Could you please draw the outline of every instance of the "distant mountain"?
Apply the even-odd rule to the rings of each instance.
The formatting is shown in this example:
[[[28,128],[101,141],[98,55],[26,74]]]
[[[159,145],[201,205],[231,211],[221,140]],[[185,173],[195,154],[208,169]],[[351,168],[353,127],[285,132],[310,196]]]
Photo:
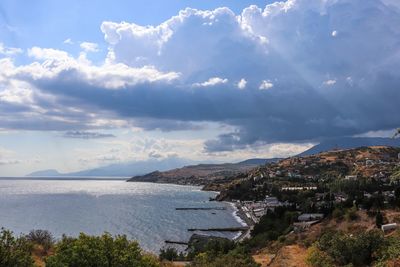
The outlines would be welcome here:
[[[26,176],[47,177],[131,177],[134,175],[139,175],[151,172],[158,170],[163,171],[172,169],[182,167],[189,164],[193,164],[194,162],[189,160],[173,157],[160,160],[152,159],[144,161],[131,162],[123,163],[118,163],[92,169],[85,170],[76,172],[66,173],[60,173],[55,170],[47,170],[34,172]]]
[[[228,180],[232,179],[232,177],[246,172],[266,163],[267,162],[276,161],[279,159],[251,159],[236,163],[212,164],[205,164],[191,165],[162,172],[158,171],[152,172],[145,175],[135,176],[128,180],[132,182],[152,182],[163,183],[204,185],[212,183],[218,185],[218,183],[224,183]],[[210,190],[219,190],[216,188],[207,188]]]
[[[368,146],[385,146],[400,147],[400,139],[384,138],[379,138],[357,137],[348,137],[346,138],[336,138],[323,141],[320,144],[316,145],[309,149],[299,154],[298,156],[304,156],[317,154],[321,152],[329,151],[337,149],[349,149]]]
[[[48,177],[59,176],[62,174],[58,172],[59,171],[52,169],[48,169],[50,170],[44,170],[38,171],[31,173],[28,175],[26,176],[37,177]]]
[[[129,177],[141,175],[154,172],[163,172],[168,170],[172,170],[186,166],[190,168],[193,164],[199,163],[197,162],[189,160],[175,157],[171,157],[161,160],[153,159],[142,161],[122,163],[118,163],[96,168],[75,172],[65,173],[61,173],[53,169],[37,171],[29,174],[26,176],[33,177]],[[247,169],[249,165],[253,167],[264,164],[267,162],[274,161],[277,159],[263,159],[255,158],[253,159],[249,159],[241,162],[230,164],[231,163],[219,164],[200,164],[195,166],[200,166],[213,168],[220,165],[221,172],[224,168],[229,169],[234,168],[243,169]]]

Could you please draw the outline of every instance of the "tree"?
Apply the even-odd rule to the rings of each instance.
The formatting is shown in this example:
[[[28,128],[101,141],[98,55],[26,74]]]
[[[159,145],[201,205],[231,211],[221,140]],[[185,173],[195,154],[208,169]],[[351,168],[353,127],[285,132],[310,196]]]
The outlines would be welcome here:
[[[160,260],[165,260],[172,261],[177,259],[178,257],[178,253],[176,249],[172,247],[169,247],[165,249],[161,249],[160,252],[159,256]]]
[[[0,267],[34,267],[34,262],[31,256],[32,244],[24,237],[14,237],[12,232],[1,228],[0,235]]]
[[[326,253],[322,251],[315,245],[313,245],[307,250],[307,254],[306,261],[310,266],[315,267],[333,267],[334,265],[333,259]]]
[[[31,241],[32,243],[37,244],[42,246],[45,252],[47,252],[54,244],[54,239],[52,235],[49,231],[45,230],[31,230],[28,235],[26,235],[27,240]]]
[[[101,236],[91,236],[81,233],[78,238],[74,238],[63,236],[62,240],[58,243],[56,245],[55,255],[49,257],[46,262],[47,267],[73,266],[86,267],[155,267],[159,266],[158,260],[155,258],[145,254],[142,252],[137,242],[128,240],[125,235],[120,235],[113,237],[110,234],[106,233]]]
[[[379,228],[382,226],[384,218],[383,217],[383,216],[379,210],[376,215],[375,222],[376,222],[376,226]]]
[[[359,217],[357,213],[357,209],[355,205],[353,205],[353,207],[347,210],[346,215],[345,214],[347,221],[353,221],[358,219]]]
[[[317,244],[317,248],[331,257],[337,265],[342,266],[349,264],[356,266],[369,266],[376,258],[377,253],[385,246],[385,240],[381,231],[377,230],[373,230],[353,235],[349,235],[343,232],[330,231],[322,235]]]

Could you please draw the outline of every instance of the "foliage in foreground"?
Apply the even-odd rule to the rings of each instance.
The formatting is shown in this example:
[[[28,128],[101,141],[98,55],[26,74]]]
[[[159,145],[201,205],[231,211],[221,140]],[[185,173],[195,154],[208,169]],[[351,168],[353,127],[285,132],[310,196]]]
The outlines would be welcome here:
[[[298,215],[298,213],[291,211],[286,207],[278,207],[273,211],[269,210],[266,215],[265,215],[260,219],[259,223],[255,225],[251,233],[252,238],[244,242],[249,248],[254,249],[265,247],[270,241],[277,240],[280,236],[284,235],[290,231],[292,223],[294,222]]]
[[[200,253],[195,257],[191,265],[191,266],[196,267],[224,267],[228,266],[233,267],[255,267],[259,266],[253,259],[248,251],[245,251],[243,247],[238,246],[234,249],[226,253],[222,251],[213,251],[213,250]]]
[[[53,236],[50,232],[46,230],[42,230],[38,229],[39,230],[32,230],[26,235],[26,239],[30,241],[31,243],[42,246],[43,249],[46,254],[50,249],[50,248],[54,246],[55,240]]]
[[[64,236],[60,242],[58,242],[55,248],[55,254],[47,259],[46,264],[47,267],[65,267],[69,266],[90,267],[94,266],[99,267],[155,267],[159,266],[158,260],[155,258],[142,252],[137,242],[128,240],[125,235],[113,237],[110,234],[106,233],[101,236],[90,236],[82,233],[76,238],[68,237]]]
[[[32,257],[31,258],[32,245],[24,236],[18,237],[14,237],[11,231],[6,230],[3,228],[1,228],[0,233],[0,267],[32,267],[34,263]]]
[[[330,231],[322,235],[321,238],[308,249],[307,262],[310,266],[317,267],[342,266],[370,266],[374,263],[374,266],[386,266],[386,261],[397,259],[400,257],[400,239],[398,235],[387,237],[385,238],[382,232],[378,230],[371,230],[371,231],[355,234],[350,234],[339,231]]]

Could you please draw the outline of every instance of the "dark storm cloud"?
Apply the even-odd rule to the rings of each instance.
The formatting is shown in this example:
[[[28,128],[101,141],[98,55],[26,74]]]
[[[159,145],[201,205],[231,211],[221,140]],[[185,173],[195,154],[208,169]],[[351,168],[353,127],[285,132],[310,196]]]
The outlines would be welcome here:
[[[233,150],[255,145],[276,142],[293,142],[359,134],[369,131],[393,129],[400,125],[399,107],[400,91],[400,10],[377,0],[329,0],[325,1],[309,0],[290,0],[269,5],[263,10],[254,6],[248,8],[238,17],[226,8],[205,12],[188,8],[159,26],[147,27],[126,23],[103,22],[102,30],[109,45],[109,60],[123,72],[117,73],[107,65],[91,68],[71,58],[60,59],[48,57],[44,65],[49,74],[38,77],[26,71],[18,72],[14,77],[31,85],[41,93],[55,97],[52,101],[37,103],[45,109],[44,114],[51,119],[49,129],[56,127],[62,128],[62,121],[53,118],[63,117],[69,127],[81,125],[72,129],[85,129],[93,127],[92,113],[101,118],[126,120],[146,130],[157,129],[167,131],[190,129],[198,129],[203,122],[214,122],[231,126],[233,130],[205,143],[205,149],[210,152]],[[17,106],[2,108],[22,113]],[[52,53],[56,52],[36,49],[36,54]],[[239,89],[237,83],[243,79],[247,82]],[[65,107],[74,107],[81,111],[70,110]],[[152,69],[140,69],[150,65]],[[130,78],[135,73],[135,80]]]

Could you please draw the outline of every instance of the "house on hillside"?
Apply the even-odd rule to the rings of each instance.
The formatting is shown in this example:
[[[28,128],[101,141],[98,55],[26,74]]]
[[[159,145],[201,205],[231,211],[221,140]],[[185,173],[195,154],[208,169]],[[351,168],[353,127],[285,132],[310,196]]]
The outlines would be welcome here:
[[[392,223],[388,224],[385,224],[381,226],[381,230],[386,233],[387,232],[392,231],[396,229],[397,229],[398,225],[397,227],[397,223]]]

